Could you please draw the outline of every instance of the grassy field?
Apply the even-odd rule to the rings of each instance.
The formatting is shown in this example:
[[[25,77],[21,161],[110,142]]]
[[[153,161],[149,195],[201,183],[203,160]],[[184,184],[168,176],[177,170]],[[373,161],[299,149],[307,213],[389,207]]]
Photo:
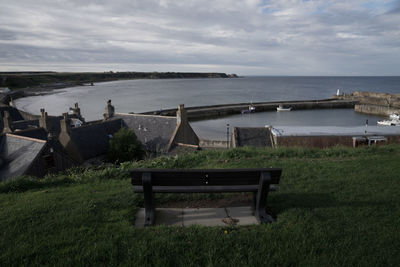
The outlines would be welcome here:
[[[134,163],[124,163],[119,168],[75,169],[60,175],[39,180],[27,177],[10,182],[0,184],[0,265],[90,265],[173,266],[344,266],[400,266],[400,146],[384,146],[358,149],[334,148],[325,150],[295,149],[262,150],[250,149],[235,149],[227,151],[207,151],[176,157],[160,158]],[[277,222],[271,224],[241,227],[205,227],[197,226],[185,228],[160,226],[141,229],[134,228],[135,213],[143,204],[143,196],[133,193],[127,172],[132,167],[183,168],[227,168],[282,167],[283,173],[279,190],[269,195],[269,206],[278,216]],[[224,196],[174,194],[157,196],[157,203]]]

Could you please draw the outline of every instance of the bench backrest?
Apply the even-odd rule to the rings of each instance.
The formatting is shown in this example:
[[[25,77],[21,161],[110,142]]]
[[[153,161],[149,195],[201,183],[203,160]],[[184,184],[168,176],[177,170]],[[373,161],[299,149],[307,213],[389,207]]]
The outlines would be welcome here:
[[[131,178],[132,185],[142,186],[142,173],[151,173],[151,184],[154,186],[203,186],[207,185],[211,186],[232,185],[258,185],[260,182],[260,176],[262,172],[269,172],[271,177],[271,184],[279,184],[279,180],[281,175],[282,169],[278,168],[261,168],[257,169],[251,168],[253,169],[134,169],[130,172],[132,179]]]

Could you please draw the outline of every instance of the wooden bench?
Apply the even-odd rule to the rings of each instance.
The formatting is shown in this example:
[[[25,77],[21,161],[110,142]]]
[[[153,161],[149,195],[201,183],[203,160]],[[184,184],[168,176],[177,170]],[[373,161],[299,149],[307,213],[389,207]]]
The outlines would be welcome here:
[[[265,211],[268,193],[270,190],[270,185],[279,183],[282,169],[276,168],[262,168],[258,169],[135,169],[131,170],[131,182],[134,187],[134,192],[144,192],[145,216],[145,226],[153,225],[155,221],[154,193],[199,193],[222,192],[254,192],[254,206],[255,210],[254,215],[260,223],[270,222],[274,221],[273,217]]]

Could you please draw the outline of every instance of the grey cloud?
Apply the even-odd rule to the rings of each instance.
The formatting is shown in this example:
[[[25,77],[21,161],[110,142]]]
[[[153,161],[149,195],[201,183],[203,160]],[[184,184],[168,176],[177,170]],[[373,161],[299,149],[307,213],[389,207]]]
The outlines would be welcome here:
[[[347,1],[269,1],[246,5],[246,1],[224,0],[213,1],[208,3],[203,1],[173,1],[163,0],[131,1],[127,0],[101,1],[96,0],[40,1],[16,0],[5,3],[0,11],[0,59],[5,62],[33,64],[37,63],[82,64],[89,62],[98,64],[109,63],[119,64],[186,65],[206,65],[230,72],[229,65],[236,70],[242,66],[244,72],[252,68],[260,72],[273,70],[277,74],[335,74],[346,71],[359,74],[376,72],[378,74],[393,73],[393,65],[399,69],[400,55],[399,46],[400,20],[396,13],[400,7],[399,3],[386,13],[376,13],[362,7],[362,0],[356,0],[351,4]],[[261,11],[267,3],[271,9],[266,13]]]

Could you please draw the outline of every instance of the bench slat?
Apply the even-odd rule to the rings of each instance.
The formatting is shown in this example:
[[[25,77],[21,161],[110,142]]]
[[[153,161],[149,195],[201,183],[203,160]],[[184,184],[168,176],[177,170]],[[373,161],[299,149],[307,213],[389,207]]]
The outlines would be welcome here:
[[[152,188],[154,193],[185,193],[189,192],[198,193],[206,193],[229,192],[257,192],[259,185],[242,185],[240,186],[182,186],[178,187],[174,186],[153,186]],[[139,193],[143,193],[143,186],[134,186],[134,192]],[[276,191],[276,187],[272,185],[270,187],[270,191]]]
[[[259,185],[260,172],[269,172],[271,175],[271,184],[278,184],[282,169],[262,168],[264,169],[222,169],[214,170],[201,169],[203,170],[195,169],[186,170],[156,169],[135,169],[131,171],[132,183],[134,185],[142,185],[142,173],[151,173],[152,181],[152,186],[202,186],[206,185],[210,186],[231,185]]]
[[[180,193],[191,192],[195,193],[218,192],[256,192],[259,186],[255,185],[241,185],[239,186],[178,186],[180,187],[172,186],[153,186],[153,192],[162,193]],[[143,187],[141,186],[135,186],[134,188],[134,192],[143,192]]]

